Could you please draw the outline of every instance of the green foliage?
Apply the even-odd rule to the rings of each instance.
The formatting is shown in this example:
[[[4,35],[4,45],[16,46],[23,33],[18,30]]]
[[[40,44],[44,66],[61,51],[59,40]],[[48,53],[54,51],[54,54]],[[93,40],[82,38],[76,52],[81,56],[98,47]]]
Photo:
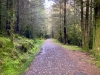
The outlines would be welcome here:
[[[0,40],[2,44],[3,48],[8,47],[12,47],[12,46],[9,39],[8,38],[0,37]]]
[[[64,45],[55,39],[52,40],[56,43],[69,50],[77,50],[82,51],[82,48],[77,46],[71,45]]]
[[[95,64],[96,66],[100,68],[100,52],[97,53],[95,54],[96,51],[93,50],[90,50],[90,57],[94,58],[94,60],[91,61],[91,63]],[[95,54],[95,55],[94,55]]]
[[[1,17],[0,22],[0,34],[2,35],[6,35],[6,28],[5,30],[6,26],[6,22],[8,15],[7,14],[6,1],[8,0],[1,0],[0,3],[0,19]]]
[[[2,46],[0,49],[0,58],[1,56],[0,61],[0,75],[22,75],[22,74],[26,69],[27,67],[31,62],[38,51],[39,46],[42,44],[43,40],[38,39],[37,38],[35,43],[34,40],[25,38],[26,37],[20,37],[19,35],[15,35],[14,43],[14,47],[12,47],[9,39],[4,37],[0,37],[0,43]],[[23,50],[19,50],[19,48],[16,48],[16,45],[21,45],[21,48],[23,44]],[[22,51],[25,49],[27,49],[27,51],[25,52]]]
[[[15,34],[14,37],[18,39],[20,36],[17,34]]]
[[[44,21],[45,17],[45,10],[43,5],[43,1],[41,0],[31,0],[33,1],[25,0],[26,1],[22,0],[14,0],[14,1],[11,5],[10,2],[11,4],[10,0],[1,0],[0,3],[0,18],[3,18],[1,19],[0,20],[0,35],[5,35],[6,37],[9,33],[10,27],[12,27],[11,25],[9,28],[10,23],[11,24],[10,22],[14,23],[13,22],[14,20],[15,24],[13,24],[14,32],[18,33],[19,34],[28,38],[42,37],[45,33],[44,29],[42,28],[45,28],[45,19]],[[10,10],[11,6],[13,6],[14,11],[13,14]],[[11,18],[11,16],[13,20],[12,22],[10,18]],[[24,3],[25,5],[22,4]],[[27,6],[29,7],[26,7]]]
[[[4,47],[3,46],[3,43],[0,39],[0,48]]]
[[[28,46],[27,43],[22,44],[22,47],[21,48],[23,52],[27,52],[28,48],[27,50]]]
[[[15,59],[17,60],[13,60],[10,58],[6,58],[5,57],[4,62],[2,66],[2,71],[4,71],[0,74],[3,75],[9,75],[7,74],[14,75],[14,74],[18,75],[17,70],[18,72],[18,67],[20,64],[19,60]]]
[[[0,10],[1,15],[6,16],[7,14],[7,12],[5,12],[6,8],[6,3],[5,2],[7,1],[2,1],[1,4],[1,12]]]
[[[82,51],[82,48],[78,46],[72,45],[64,45],[64,47],[70,50],[77,50]]]
[[[67,27],[69,28],[68,31],[67,35],[68,37],[68,44],[73,45],[81,46],[81,39],[82,41],[81,36],[81,29],[79,25],[77,23],[74,27],[74,25]]]

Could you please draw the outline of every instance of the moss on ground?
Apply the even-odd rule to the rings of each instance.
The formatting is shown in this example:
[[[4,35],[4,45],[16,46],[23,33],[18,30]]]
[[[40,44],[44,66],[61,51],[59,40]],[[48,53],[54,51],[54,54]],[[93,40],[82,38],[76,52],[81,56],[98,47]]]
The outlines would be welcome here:
[[[36,54],[37,53],[40,46],[43,42],[43,40],[37,39],[36,38],[36,43],[34,40],[25,38],[26,37],[21,37],[17,35],[15,35],[14,42],[14,48],[11,44],[9,38],[1,37],[0,38],[0,75],[22,75],[22,74],[33,59]]]

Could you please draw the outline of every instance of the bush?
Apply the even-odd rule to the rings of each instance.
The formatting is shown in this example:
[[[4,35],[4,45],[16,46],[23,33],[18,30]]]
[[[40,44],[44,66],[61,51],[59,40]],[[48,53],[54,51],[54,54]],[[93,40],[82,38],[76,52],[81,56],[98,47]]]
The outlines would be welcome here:
[[[7,74],[12,75],[22,75],[22,73],[27,67],[33,59],[35,54],[37,53],[35,52],[38,52],[36,45],[37,47],[37,45],[40,46],[40,43],[43,41],[37,40],[35,41],[38,42],[34,44],[34,41],[31,39],[23,38],[19,36],[17,34],[16,37],[15,35],[16,39],[14,39],[14,47],[12,47],[9,39],[4,37],[0,37],[0,43],[2,46],[2,48],[0,48],[0,75],[9,75]],[[20,37],[20,39],[18,38]]]
[[[28,47],[27,43],[23,43],[21,48],[23,52],[27,52],[28,48]]]
[[[77,25],[74,27],[75,26],[69,27],[69,29],[67,33],[68,38],[67,41],[68,39],[68,44],[73,45],[81,46],[82,42],[81,35],[80,27]]]
[[[14,34],[16,35],[13,37],[18,38],[19,37],[18,34]]]

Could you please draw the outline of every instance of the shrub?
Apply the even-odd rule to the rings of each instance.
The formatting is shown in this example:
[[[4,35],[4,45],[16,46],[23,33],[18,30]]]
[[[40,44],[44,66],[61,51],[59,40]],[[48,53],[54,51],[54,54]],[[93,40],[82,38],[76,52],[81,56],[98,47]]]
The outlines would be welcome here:
[[[28,47],[27,43],[23,43],[21,48],[23,52],[27,52],[28,48]]]
[[[18,34],[14,34],[16,35],[13,37],[18,38],[19,37]]]

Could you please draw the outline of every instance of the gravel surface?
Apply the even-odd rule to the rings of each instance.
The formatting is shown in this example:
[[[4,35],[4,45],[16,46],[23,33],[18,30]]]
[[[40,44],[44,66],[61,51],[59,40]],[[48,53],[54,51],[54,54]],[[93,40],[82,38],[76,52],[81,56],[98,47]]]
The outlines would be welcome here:
[[[27,72],[26,70],[25,73],[22,75],[100,75],[100,71],[99,69],[95,67],[96,66],[88,62],[91,58],[85,53],[84,53],[77,51],[66,50],[60,46],[54,43],[49,39],[45,41],[40,50],[40,51],[28,68]]]

